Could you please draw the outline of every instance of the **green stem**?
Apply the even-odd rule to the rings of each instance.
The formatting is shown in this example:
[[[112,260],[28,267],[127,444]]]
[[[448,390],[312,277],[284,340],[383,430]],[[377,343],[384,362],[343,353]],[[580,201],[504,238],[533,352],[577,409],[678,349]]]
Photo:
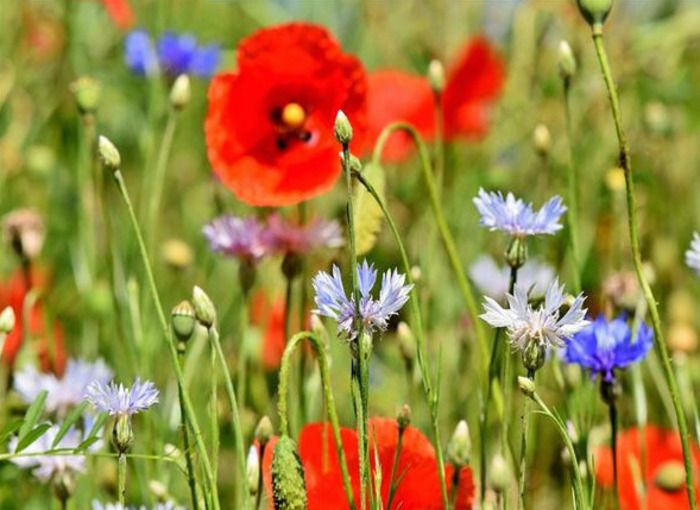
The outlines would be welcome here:
[[[209,408],[210,418],[211,454],[211,462],[215,480],[218,486],[218,469],[219,461],[220,435],[218,416],[218,397],[217,386],[218,384],[216,368],[217,356],[216,349],[212,347],[210,350],[210,372],[209,376],[210,380]]]
[[[351,510],[355,510],[355,506],[352,487],[345,454],[341,439],[340,429],[335,402],[330,382],[328,356],[323,342],[313,333],[306,331],[302,331],[290,338],[283,354],[279,376],[278,407],[281,435],[289,435],[289,428],[287,398],[289,373],[292,355],[299,344],[304,340],[309,340],[318,358],[322,385],[329,419],[333,434],[343,480],[343,486]]]
[[[117,474],[118,482],[118,499],[119,503],[123,506],[125,505],[126,485],[126,458],[122,452],[118,457],[118,470]]]
[[[630,150],[623,127],[618,94],[612,75],[602,37],[602,25],[598,24],[593,27],[593,40],[597,56],[608,93],[619,146],[619,161],[625,176],[628,217],[628,224],[632,256],[636,274],[648,305],[649,313],[655,337],[654,345],[661,360],[664,373],[670,392],[681,440],[686,476],[686,488],[691,510],[696,510],[697,504],[693,479],[692,458],[689,441],[689,434],[685,411],[681,401],[678,385],[664,337],[657,303],[651,288],[644,273],[639,241],[636,212],[636,203]]]
[[[386,508],[391,510],[391,504],[395,495],[396,490],[398,487],[398,483],[395,483],[396,478],[396,474],[398,467],[401,452],[403,437],[403,430],[399,427],[397,444],[393,461],[392,466],[389,482],[389,488],[390,486],[389,494],[387,499]]]
[[[619,509],[619,488],[617,446],[617,409],[614,402],[610,402],[608,405],[609,417],[611,428],[611,439],[613,463],[613,475],[614,483],[613,487],[614,491],[614,508]]]
[[[527,440],[530,410],[529,409],[530,400],[526,399],[523,405],[521,420],[522,424],[521,437],[520,464],[519,508],[524,510],[525,504],[526,475],[527,473],[526,467],[527,463]],[[528,378],[534,382],[534,371],[528,370]]]
[[[147,230],[149,243],[153,242],[155,227],[156,216],[159,209],[162,197],[168,158],[171,151],[172,144],[177,123],[177,111],[171,107],[169,112],[162,140],[157,157],[155,169],[153,185],[148,203]]]
[[[183,404],[182,388],[178,386],[178,393],[180,409],[180,427],[183,440],[183,445],[185,456],[188,482],[193,509],[198,510],[199,506],[198,502],[196,484],[196,478],[190,443],[189,433],[185,417],[186,415]],[[182,362],[182,356],[181,354],[178,361]]]
[[[219,500],[214,477],[210,461],[198,422],[190,399],[185,389],[185,381],[183,372],[178,361],[177,349],[161,302],[143,236],[137,219],[125,184],[120,170],[116,169],[113,175],[126,206],[128,213],[137,241],[141,258],[146,274],[149,290],[155,305],[157,315],[163,335],[167,340],[179,390],[179,394],[183,399],[182,404],[186,413],[186,417],[195,437],[195,443],[202,459],[202,463],[210,489],[213,493],[213,501],[215,510],[220,508]]]
[[[581,276],[578,227],[578,187],[573,145],[570,87],[570,78],[563,78],[567,143],[568,143],[567,179],[568,189],[568,206],[567,219],[569,230],[569,239],[571,252],[573,271],[573,289],[575,294],[581,293]]]

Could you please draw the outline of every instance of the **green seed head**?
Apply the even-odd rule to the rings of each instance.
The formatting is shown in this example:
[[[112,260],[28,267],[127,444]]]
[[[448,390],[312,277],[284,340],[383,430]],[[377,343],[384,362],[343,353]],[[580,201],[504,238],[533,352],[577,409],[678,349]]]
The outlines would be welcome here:
[[[577,0],[577,4],[582,15],[587,22],[592,26],[601,26],[607,18],[612,8],[613,0]]]

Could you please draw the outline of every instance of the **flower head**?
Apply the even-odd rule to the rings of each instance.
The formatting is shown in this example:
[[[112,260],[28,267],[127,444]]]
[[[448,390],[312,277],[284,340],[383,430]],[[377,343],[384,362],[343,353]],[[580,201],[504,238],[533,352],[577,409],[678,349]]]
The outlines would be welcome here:
[[[412,288],[412,284],[405,284],[405,275],[401,274],[396,270],[386,271],[382,276],[381,288],[377,300],[372,296],[371,292],[376,282],[378,274],[373,265],[368,264],[366,260],[357,268],[357,276],[360,295],[360,299],[357,307],[345,292],[339,268],[334,265],[331,274],[322,271],[315,276],[312,283],[315,292],[316,314],[332,318],[338,322],[338,331],[350,340],[354,340],[358,334],[355,328],[355,322],[360,320],[366,332],[371,334],[377,331],[384,331],[387,327],[389,318],[397,313],[409,299],[409,294]]]
[[[190,34],[177,34],[170,32],[166,32],[159,39],[157,45],[158,56],[162,67],[169,75],[176,76],[182,74],[192,74],[204,77],[209,77],[213,75],[218,65],[220,57],[220,51],[217,45],[200,46],[194,36]]]
[[[366,119],[366,78],[364,68],[358,59],[345,53],[327,30],[317,25],[298,22],[261,29],[242,41],[238,48],[237,72],[216,74],[209,87],[209,107],[205,127],[209,160],[217,177],[241,200],[254,206],[279,206],[295,204],[327,191],[334,185],[340,172],[337,156],[338,144],[333,134],[337,110],[342,110],[351,121],[354,133],[352,146],[356,151],[362,148]]]
[[[513,294],[507,294],[506,298],[509,308],[504,308],[490,297],[486,297],[484,307],[485,313],[480,317],[492,326],[506,328],[509,334],[511,343],[517,350],[524,351],[530,344],[547,347],[561,347],[578,332],[589,324],[584,318],[587,310],[583,308],[584,298],[582,294],[578,295],[562,317],[560,311],[565,302],[564,287],[555,279],[546,291],[544,301],[537,309],[533,308],[529,302],[527,289],[517,283]]]
[[[222,216],[215,219],[203,228],[203,232],[213,251],[240,258],[249,262],[259,262],[268,252],[265,237],[265,227],[254,218],[241,218],[233,216]]]
[[[130,416],[149,408],[158,402],[159,392],[153,383],[150,381],[141,382],[140,378],[136,378],[130,389],[121,384],[117,385],[113,381],[108,384],[98,381],[93,381],[88,387],[86,394],[87,400],[101,412],[106,412],[114,416]]]
[[[101,0],[108,14],[116,26],[122,29],[126,29],[133,25],[134,21],[134,14],[127,0]]]
[[[264,234],[267,244],[273,251],[285,254],[304,254],[320,248],[337,248],[343,245],[344,240],[342,230],[339,223],[335,220],[329,221],[316,218],[305,225],[297,225],[285,220],[280,214],[273,214],[268,219],[268,224]]]
[[[697,273],[700,274],[700,234],[695,231],[690,247],[685,254],[686,264]]]
[[[563,227],[559,222],[561,215],[567,210],[560,196],[553,197],[535,213],[531,203],[526,203],[521,199],[517,199],[510,191],[504,199],[502,192],[487,192],[480,188],[478,195],[473,201],[481,217],[481,225],[487,227],[492,231],[499,230],[517,237],[525,237],[530,235],[547,234],[554,234]]]
[[[600,374],[606,382],[612,382],[614,378],[614,370],[624,368],[644,358],[652,347],[653,335],[651,330],[646,324],[642,323],[635,339],[632,338],[632,333],[626,321],[626,316],[622,315],[611,321],[607,321],[602,314],[597,319],[575,335],[567,344],[564,351],[564,359],[570,363],[575,363],[591,370],[592,376]]]
[[[509,289],[511,268],[507,265],[499,267],[492,257],[485,255],[478,258],[471,266],[469,270],[469,275],[477,287],[484,294],[502,303]],[[529,292],[531,298],[543,297],[547,289],[555,279],[555,273],[553,268],[547,264],[533,260],[529,260],[518,270],[517,277],[518,283]]]
[[[137,75],[146,76],[152,75],[158,72],[158,58],[150,35],[145,30],[134,30],[126,36],[124,44],[125,56],[124,56],[126,65]]]

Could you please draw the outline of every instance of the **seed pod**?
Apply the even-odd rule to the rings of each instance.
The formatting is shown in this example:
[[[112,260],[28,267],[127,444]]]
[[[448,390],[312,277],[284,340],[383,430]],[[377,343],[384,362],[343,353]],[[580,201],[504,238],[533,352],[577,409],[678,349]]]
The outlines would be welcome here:
[[[297,452],[295,442],[287,436],[282,436],[279,440],[274,449],[272,464],[272,483],[273,501],[275,510],[307,510],[307,499],[303,468]]]
[[[189,301],[184,300],[173,308],[171,312],[171,324],[174,332],[179,341],[186,342],[191,338],[197,321],[194,307]]]
[[[612,8],[613,0],[577,0],[577,4],[582,15],[587,22],[592,26],[602,26],[609,14]]]

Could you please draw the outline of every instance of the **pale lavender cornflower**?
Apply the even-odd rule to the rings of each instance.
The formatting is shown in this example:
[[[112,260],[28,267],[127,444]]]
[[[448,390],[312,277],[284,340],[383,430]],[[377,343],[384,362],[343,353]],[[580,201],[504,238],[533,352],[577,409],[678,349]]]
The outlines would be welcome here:
[[[544,301],[538,308],[533,308],[529,302],[528,289],[516,283],[514,294],[506,294],[508,308],[504,308],[492,298],[486,296],[484,305],[485,313],[480,317],[492,326],[507,329],[511,343],[516,350],[523,351],[529,346],[533,344],[543,348],[561,347],[577,333],[590,323],[584,318],[588,309],[582,308],[585,298],[581,293],[576,297],[565,314],[560,317],[560,310],[565,303],[564,287],[555,279],[546,291]]]
[[[490,192],[480,189],[477,196],[472,200],[481,216],[480,222],[482,226],[488,227],[492,231],[503,231],[515,237],[524,237],[541,234],[554,234],[563,227],[559,222],[562,215],[566,210],[561,197],[555,196],[543,205],[536,213],[531,203],[526,203],[521,199],[517,198],[510,192],[504,197],[501,192]]]
[[[254,263],[259,261],[268,254],[268,249],[264,234],[265,228],[257,219],[251,217],[247,218],[241,218],[229,215],[225,215],[213,220],[203,228],[203,233],[209,242],[210,246],[213,251]]]
[[[337,248],[343,245],[344,241],[342,229],[339,223],[335,220],[329,221],[317,218],[304,225],[298,225],[286,220],[280,215],[276,213],[268,218],[264,236],[266,243],[271,250],[277,253],[288,254],[304,254],[322,248]]]
[[[119,503],[102,503],[97,500],[92,500],[92,510],[149,510],[148,506],[142,505],[138,507],[134,506],[130,506],[126,507]],[[185,510],[185,507],[178,505],[171,501],[157,503],[151,510]]]
[[[357,336],[358,332],[355,327],[356,321],[360,321],[364,330],[370,334],[386,330],[389,318],[397,313],[409,299],[409,294],[413,286],[405,283],[405,275],[399,273],[396,269],[387,271],[382,276],[381,288],[377,299],[372,297],[371,292],[376,282],[378,274],[374,267],[365,260],[357,269],[357,274],[360,299],[357,307],[345,292],[339,268],[334,265],[331,274],[321,271],[314,278],[312,283],[315,293],[315,301],[317,308],[315,314],[332,318],[336,320],[338,333],[349,340],[354,340]]]
[[[693,239],[691,242],[690,248],[685,253],[686,264],[698,274],[700,274],[700,235],[696,231],[693,235]]]
[[[149,408],[158,402],[159,391],[151,381],[141,382],[140,378],[136,378],[130,389],[121,384],[117,385],[113,382],[106,384],[96,380],[88,386],[85,398],[100,412],[106,412],[113,416],[121,417],[134,415]]]
[[[35,455],[55,449],[76,449],[83,440],[83,434],[75,428],[70,428],[61,440],[52,449],[52,444],[60,429],[60,425],[52,425],[36,441],[20,452],[19,456],[11,459],[14,464],[24,469],[29,469],[36,478],[45,483],[50,481],[52,477],[64,474],[81,473],[85,472],[86,466],[85,455]],[[18,440],[16,436],[9,441],[8,450],[11,454],[16,451]],[[24,454],[33,456],[22,456]]]
[[[111,370],[101,358],[92,363],[81,359],[69,359],[63,377],[59,378],[52,374],[41,373],[32,366],[27,366],[15,374],[14,385],[15,389],[25,403],[29,404],[33,402],[43,390],[48,391],[44,410],[49,413],[56,412],[60,415],[64,415],[70,407],[77,405],[83,400],[88,387],[93,381],[99,381],[106,384],[114,376]]]
[[[469,270],[469,276],[477,287],[485,296],[488,296],[502,303],[509,289],[511,268],[506,265],[499,267],[492,257],[483,255],[472,264]],[[555,271],[550,265],[534,260],[528,260],[518,269],[517,280],[520,285],[529,291],[530,296],[534,298],[542,297],[551,283],[555,280]]]

